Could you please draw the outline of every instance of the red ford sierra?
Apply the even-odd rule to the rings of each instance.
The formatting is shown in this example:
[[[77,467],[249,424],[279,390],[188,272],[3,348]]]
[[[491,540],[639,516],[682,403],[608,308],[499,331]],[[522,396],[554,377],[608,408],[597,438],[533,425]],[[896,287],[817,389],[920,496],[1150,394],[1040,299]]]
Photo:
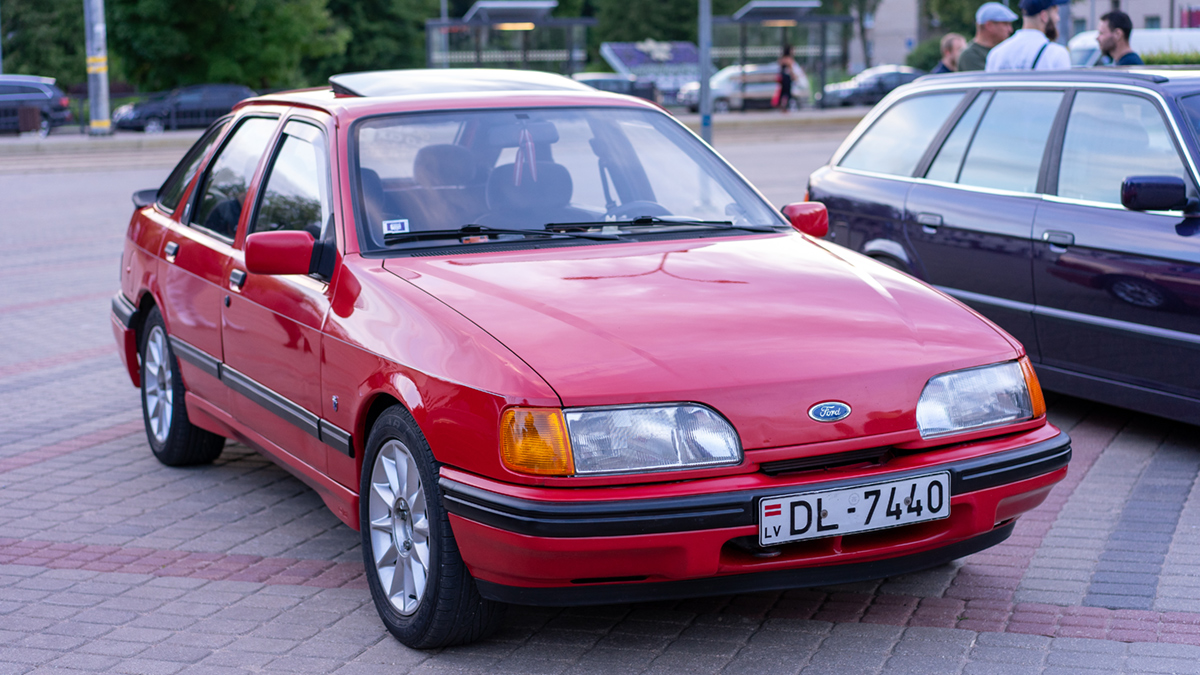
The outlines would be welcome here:
[[[795,204],[778,211],[704,143],[652,103],[597,91],[556,75],[502,71],[442,70],[345,74],[326,87],[249,99],[205,133],[160,188],[136,193],[113,309],[113,329],[132,382],[141,390],[149,446],[170,467],[213,462],[228,438],[255,447],[312,487],[345,524],[360,531],[371,595],[386,628],[407,646],[434,647],[480,639],[499,624],[505,604],[563,605],[600,604],[822,585],[908,573],[970,554],[1008,538],[1017,517],[1038,505],[1068,469],[1070,439],[1048,423],[1039,384],[1019,343],[972,310],[904,274],[821,239],[829,224],[821,204]]]

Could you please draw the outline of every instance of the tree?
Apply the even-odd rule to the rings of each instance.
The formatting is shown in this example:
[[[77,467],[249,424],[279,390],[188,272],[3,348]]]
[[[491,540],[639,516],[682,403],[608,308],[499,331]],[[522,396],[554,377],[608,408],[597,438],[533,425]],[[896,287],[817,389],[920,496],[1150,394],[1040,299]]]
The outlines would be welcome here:
[[[869,43],[866,32],[866,17],[875,15],[881,0],[850,0],[849,4],[856,19],[857,23],[859,36],[863,52],[865,67],[869,68],[873,65],[872,52],[869,47]]]
[[[163,89],[203,82],[241,83],[262,90],[307,84],[300,65],[303,58],[315,59],[342,53],[350,36],[349,29],[336,26],[323,0],[110,0],[107,5],[109,48],[123,59],[126,75],[142,88]]]
[[[328,0],[328,10],[336,25],[347,30],[352,37],[344,51],[304,60],[303,69],[311,83],[322,82],[336,73],[384,69],[417,68],[425,66],[425,20],[439,15],[439,0]]]
[[[86,80],[85,64],[84,21],[81,0],[0,0],[0,24],[5,74],[29,74],[54,77],[64,89]]]
[[[975,22],[975,14],[978,9],[986,0],[927,0],[927,7],[930,14],[937,22],[938,30],[942,33],[957,32],[969,38],[974,35],[976,29]]]

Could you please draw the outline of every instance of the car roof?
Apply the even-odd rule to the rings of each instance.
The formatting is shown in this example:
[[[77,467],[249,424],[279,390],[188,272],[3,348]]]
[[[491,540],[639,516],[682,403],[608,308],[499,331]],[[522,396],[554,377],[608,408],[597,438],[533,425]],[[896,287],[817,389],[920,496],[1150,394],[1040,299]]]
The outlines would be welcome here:
[[[355,118],[367,115],[406,111],[553,105],[613,105],[656,108],[652,104],[627,96],[600,91],[564,76],[543,72],[494,69],[414,69],[341,74],[330,77],[330,86],[267,94],[240,102],[235,109],[259,105],[296,105],[320,109],[339,117]]]
[[[55,78],[29,75],[12,75],[0,74],[0,82],[11,83],[54,85],[56,81]]]
[[[939,83],[954,84],[976,82],[983,86],[999,80],[1007,81],[1100,83],[1146,86],[1150,88],[1159,89],[1175,94],[1200,91],[1200,69],[1160,67],[1105,67],[1050,71],[1018,71],[949,73],[918,78],[917,83],[927,85]]]

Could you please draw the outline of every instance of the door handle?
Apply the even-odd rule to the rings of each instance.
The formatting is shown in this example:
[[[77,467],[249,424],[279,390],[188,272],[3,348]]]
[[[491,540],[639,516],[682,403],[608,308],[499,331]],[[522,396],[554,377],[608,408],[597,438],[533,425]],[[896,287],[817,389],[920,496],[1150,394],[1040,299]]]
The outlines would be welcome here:
[[[229,279],[231,288],[235,290],[240,290],[245,282],[247,276],[245,272],[239,269],[235,269],[231,271]]]
[[[167,262],[172,263],[175,261],[179,248],[179,244],[176,242],[168,242],[165,247],[165,258]]]
[[[931,213],[920,213],[916,215],[916,220],[922,227],[923,232],[930,234],[936,233],[938,228],[943,224],[943,220],[940,215]]]
[[[1052,249],[1057,251],[1061,251],[1074,244],[1074,238],[1073,233],[1063,231],[1047,230],[1042,235],[1042,240],[1050,244]]]

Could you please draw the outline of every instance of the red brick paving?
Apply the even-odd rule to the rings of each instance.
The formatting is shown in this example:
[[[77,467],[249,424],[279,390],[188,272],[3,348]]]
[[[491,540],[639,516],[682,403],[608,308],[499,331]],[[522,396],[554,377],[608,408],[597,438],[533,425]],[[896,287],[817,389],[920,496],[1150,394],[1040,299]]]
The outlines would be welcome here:
[[[133,434],[144,430],[144,423],[140,419],[111,426],[81,436],[31,450],[12,456],[0,459],[0,474],[32,465]]]
[[[88,360],[116,352],[115,344],[101,347],[92,348],[24,362],[0,366],[0,379],[35,371],[87,360]]]

